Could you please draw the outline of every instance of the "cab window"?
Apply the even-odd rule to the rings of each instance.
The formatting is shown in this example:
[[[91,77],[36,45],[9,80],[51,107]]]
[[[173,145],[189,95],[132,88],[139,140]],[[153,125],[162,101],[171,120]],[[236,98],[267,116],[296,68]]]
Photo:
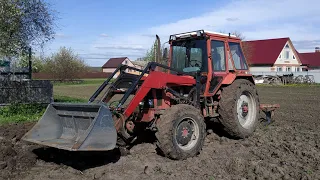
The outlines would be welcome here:
[[[211,42],[211,54],[213,66],[213,71],[224,71],[226,70],[225,55],[225,46],[223,41],[219,41],[213,40]]]
[[[242,51],[241,48],[240,44],[239,43],[229,42],[230,53],[234,62],[234,65],[236,69],[241,70],[247,70],[248,68],[247,64]]]

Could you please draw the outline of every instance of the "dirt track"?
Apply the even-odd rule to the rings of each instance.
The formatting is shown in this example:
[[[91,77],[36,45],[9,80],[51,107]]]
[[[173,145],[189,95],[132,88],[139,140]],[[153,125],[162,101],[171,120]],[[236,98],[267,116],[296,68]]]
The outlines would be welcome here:
[[[268,126],[261,126],[251,138],[244,140],[235,140],[213,134],[208,134],[204,148],[199,156],[182,161],[173,161],[156,154],[154,145],[146,143],[137,145],[131,149],[131,155],[120,157],[119,152],[115,151],[106,153],[93,153],[87,154],[71,153],[24,143],[19,138],[33,125],[29,123],[0,127],[0,179],[70,179],[146,179],[320,179],[320,87],[294,87],[290,88],[268,87],[260,87],[259,92],[262,103],[280,103],[281,107],[276,114],[274,123]]]

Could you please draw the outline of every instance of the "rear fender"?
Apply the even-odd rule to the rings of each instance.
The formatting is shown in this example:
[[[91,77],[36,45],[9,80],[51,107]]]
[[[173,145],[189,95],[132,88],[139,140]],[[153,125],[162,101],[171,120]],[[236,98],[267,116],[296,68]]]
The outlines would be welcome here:
[[[222,82],[222,85],[229,85],[233,83],[236,79],[246,79],[253,83],[253,85],[254,83],[255,85],[254,80],[251,74],[238,74],[228,73],[230,74],[226,75]]]

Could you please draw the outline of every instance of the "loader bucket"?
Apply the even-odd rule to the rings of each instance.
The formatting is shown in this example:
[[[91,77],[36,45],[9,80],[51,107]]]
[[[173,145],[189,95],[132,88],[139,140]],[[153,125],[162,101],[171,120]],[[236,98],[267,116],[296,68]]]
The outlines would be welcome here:
[[[114,149],[116,144],[117,134],[112,117],[111,113],[107,107],[101,104],[80,104],[58,103],[51,103],[47,108],[41,119],[37,123],[30,131],[26,133],[22,139],[26,141],[57,148],[72,151],[104,151]]]

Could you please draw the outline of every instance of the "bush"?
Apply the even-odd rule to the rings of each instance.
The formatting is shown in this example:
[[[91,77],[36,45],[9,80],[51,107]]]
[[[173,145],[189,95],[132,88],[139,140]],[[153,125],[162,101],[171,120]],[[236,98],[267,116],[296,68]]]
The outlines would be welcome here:
[[[72,50],[64,47],[63,47],[61,48],[60,48],[59,52],[55,53],[52,57],[45,60],[45,64],[43,70],[44,72],[52,74],[53,78],[59,80],[63,81],[66,80],[70,80],[79,79],[79,74],[88,71],[88,68],[84,61],[79,58],[76,54],[74,54]]]

